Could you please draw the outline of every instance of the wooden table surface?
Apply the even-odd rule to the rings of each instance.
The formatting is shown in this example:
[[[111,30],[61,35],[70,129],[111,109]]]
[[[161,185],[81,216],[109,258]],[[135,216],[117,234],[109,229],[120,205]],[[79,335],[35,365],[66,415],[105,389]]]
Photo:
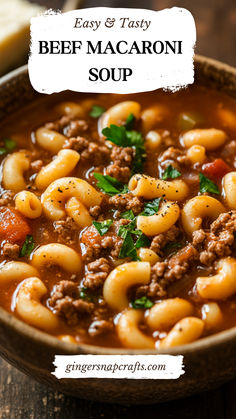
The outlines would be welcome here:
[[[128,407],[104,404],[72,398],[51,390],[23,374],[0,359],[0,419],[15,419],[80,418],[96,419],[104,418],[110,419],[151,418],[155,417],[168,419],[179,417],[186,419],[190,417],[194,419],[236,419],[236,381],[230,382],[217,389],[185,399],[157,405]],[[152,8],[158,10],[174,6],[185,7],[192,12],[196,22],[197,30],[197,41],[196,52],[228,63],[236,67],[236,0],[183,0],[179,1],[173,0],[131,0],[127,1],[121,0],[105,1],[93,0],[85,0],[84,7],[101,6]],[[40,4],[45,4],[49,7],[60,8],[63,0],[38,0]]]

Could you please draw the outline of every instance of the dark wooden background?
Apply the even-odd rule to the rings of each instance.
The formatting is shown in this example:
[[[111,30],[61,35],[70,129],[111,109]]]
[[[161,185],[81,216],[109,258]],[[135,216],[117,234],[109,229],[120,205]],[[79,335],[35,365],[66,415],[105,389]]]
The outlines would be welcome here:
[[[9,365],[4,361],[0,359],[0,419],[40,419],[54,418],[109,419],[152,418],[156,417],[160,419],[164,418],[199,419],[236,419],[236,381],[228,383],[218,389],[182,400],[151,406],[140,406],[128,407],[98,403],[72,398],[51,390],[29,378]],[[174,6],[185,7],[193,13],[197,27],[197,39],[196,52],[200,54],[221,60],[236,66],[236,0],[144,0],[106,0],[102,1],[96,0],[85,0],[84,7],[100,6],[152,8],[158,10]],[[63,0],[38,0],[38,2],[53,8],[61,8]]]

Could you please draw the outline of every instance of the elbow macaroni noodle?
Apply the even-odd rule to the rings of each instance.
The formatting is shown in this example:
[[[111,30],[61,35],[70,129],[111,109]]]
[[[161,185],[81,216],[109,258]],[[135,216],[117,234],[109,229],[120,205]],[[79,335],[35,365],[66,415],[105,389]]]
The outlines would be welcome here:
[[[190,235],[196,230],[200,229],[202,224],[203,218],[207,217],[213,220],[217,218],[221,213],[225,211],[224,206],[216,199],[212,197],[208,196],[196,196],[188,201],[184,206],[182,212],[182,223],[185,231]]]
[[[163,120],[163,118],[169,113],[164,105],[158,104],[159,105],[152,106],[144,110],[141,114],[142,128],[145,133],[146,133],[154,128],[159,122]]]
[[[95,190],[89,183],[84,180],[78,178],[72,177],[65,177],[57,180],[50,184],[42,196],[42,203],[45,215],[50,219],[55,221],[64,218],[65,214],[65,204],[70,198],[74,197],[81,201],[84,205],[89,206],[99,205],[102,200],[102,194]]]
[[[219,306],[216,302],[211,302],[204,304],[201,309],[202,319],[204,321],[205,327],[207,330],[212,331],[217,330],[221,325],[223,321],[223,317],[222,312]]]
[[[36,277],[32,277],[27,279],[21,284],[17,295],[16,302],[16,307],[15,309],[18,315],[24,320],[31,325],[38,327],[43,330],[48,331],[52,330],[58,327],[59,323],[58,319],[55,314],[41,304],[40,299],[47,293],[47,289],[43,283],[40,279]]]
[[[226,202],[230,209],[236,209],[236,172],[230,172],[225,175],[222,181],[223,185],[223,191],[225,199]]]
[[[225,301],[236,294],[236,259],[233,241],[236,230],[236,175],[234,158],[229,153],[235,148],[236,118],[228,103],[223,102],[204,117],[198,108],[192,110],[185,94],[182,108],[174,101],[182,95],[180,91],[169,108],[165,93],[161,92],[162,100],[138,100],[139,96],[117,103],[117,95],[90,95],[81,101],[66,100],[43,110],[60,119],[49,124],[50,119],[41,117],[27,127],[25,123],[11,136],[5,136],[4,126],[1,142],[2,168],[0,219],[0,281],[2,293],[0,304],[9,306],[16,315],[29,324],[52,334],[65,343],[81,343],[115,344],[131,349],[155,349],[167,351],[174,347],[186,344],[229,327],[229,312],[232,308],[232,300]],[[103,137],[102,130],[115,124],[113,128],[114,144]],[[99,183],[94,182],[93,171],[102,174]],[[214,128],[207,128],[214,120],[214,114],[219,116]],[[198,174],[204,174],[200,179],[204,181],[205,195]],[[4,302],[2,298],[10,294],[11,301]],[[222,193],[218,194],[211,181],[217,186]],[[32,142],[28,148],[29,130]],[[31,127],[39,127],[33,133]]]
[[[155,264],[157,262],[161,260],[160,256],[152,250],[147,248],[141,247],[143,248],[138,249],[138,255],[141,260],[141,261],[145,262],[149,262],[151,266]]]
[[[66,206],[66,212],[75,222],[79,228],[84,228],[92,224],[92,220],[93,220],[89,213],[89,212],[85,206],[76,197],[72,197],[67,201]]]
[[[60,150],[57,155],[55,159],[51,161],[48,165],[42,168],[38,174],[35,180],[36,187],[39,189],[44,189],[48,187],[51,183],[57,179],[67,176],[71,173],[79,161],[80,157],[79,153],[73,150]]]
[[[34,219],[40,217],[42,213],[42,205],[40,201],[34,193],[27,191],[20,191],[16,196],[15,201],[15,205],[16,209],[22,213],[25,216],[29,218]]]
[[[1,266],[0,269],[0,283],[9,283],[12,281],[20,282],[29,277],[36,276],[38,276],[38,272],[36,268],[24,262],[12,261],[13,262],[8,262]]]
[[[67,102],[62,102],[58,105],[56,107],[56,111],[61,115],[67,115],[74,118],[83,118],[85,117],[85,113],[83,108],[81,105],[74,102],[69,102],[69,101]]]
[[[177,323],[175,325],[163,340],[161,340],[159,345],[160,349],[164,349],[169,348],[176,346],[182,345],[193,342],[201,337],[204,329],[204,323],[201,319],[194,317],[185,317]]]
[[[204,146],[206,150],[214,150],[223,145],[226,141],[227,137],[224,131],[217,129],[212,128],[208,129],[195,129],[188,131],[184,134],[183,133],[182,139],[184,146],[188,148],[195,145],[199,145]]]
[[[66,140],[65,136],[57,132],[52,130],[45,127],[41,127],[36,130],[35,135],[37,143],[44,149],[54,154],[59,152],[63,146]]]
[[[120,311],[128,307],[129,303],[127,292],[130,287],[134,285],[141,284],[145,284],[149,283],[150,279],[150,264],[147,262],[132,262],[128,263],[125,263],[115,268],[109,275],[105,281],[103,289],[103,295],[105,300],[110,307],[118,311]]]
[[[186,300],[179,298],[173,298],[171,299],[167,299],[155,304],[150,310],[146,318],[147,323],[151,330],[167,330],[183,318],[189,316],[193,314],[193,307],[191,303]]]
[[[41,246],[33,252],[32,262],[31,262],[34,267],[38,269],[41,269],[46,266],[57,265],[66,271],[70,273],[76,273],[80,271],[82,266],[82,262],[81,257],[76,251],[69,247],[65,245],[58,243],[51,243],[46,245]]]
[[[146,149],[153,151],[155,151],[159,149],[161,145],[162,141],[161,136],[157,131],[149,131],[146,136],[145,139],[145,145]]]
[[[197,286],[197,290],[199,294],[202,298],[219,300],[223,300],[233,295],[236,291],[236,259],[229,257],[218,260],[220,261],[217,264],[217,274],[213,276],[205,277],[198,277],[196,281]]]
[[[206,159],[206,150],[204,146],[200,145],[192,145],[187,151],[187,155],[190,160],[192,164],[198,163],[202,164]]]
[[[30,158],[28,152],[21,152],[16,152],[8,156],[4,164],[3,169],[3,185],[5,189],[11,190],[15,192],[18,192],[26,188],[26,183],[24,177],[24,172],[28,170],[30,165]]]
[[[141,108],[139,103],[132,101],[126,101],[117,104],[110,108],[104,113],[103,113],[98,122],[98,131],[101,136],[102,136],[102,130],[107,127],[108,127],[112,124],[119,125],[126,121],[127,117],[131,114],[133,114],[136,119],[140,119],[140,112]]]
[[[176,222],[178,219],[180,214],[180,210],[178,204],[170,201],[165,201],[162,205],[158,213],[150,216],[143,216],[141,215],[137,217],[137,227],[145,234],[149,236],[154,236],[169,230]]]
[[[136,174],[130,180],[128,184],[129,189],[133,195],[147,199],[152,199],[162,197],[168,200],[176,201],[180,201],[186,198],[189,192],[189,189],[187,185],[184,181],[180,180],[167,181],[158,179],[148,176],[144,175]]]
[[[118,336],[124,346],[128,348],[147,349],[155,349],[155,342],[153,338],[147,336],[142,332],[141,332],[139,328],[139,324],[143,319],[143,315],[142,311],[132,309],[128,309],[121,314],[118,321],[117,328]]]

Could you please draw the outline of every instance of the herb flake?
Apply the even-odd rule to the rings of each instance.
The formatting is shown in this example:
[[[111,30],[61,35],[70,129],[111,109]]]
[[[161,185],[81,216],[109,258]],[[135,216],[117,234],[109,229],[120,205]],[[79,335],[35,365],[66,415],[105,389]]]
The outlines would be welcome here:
[[[122,147],[126,147],[131,146],[130,140],[129,139],[126,134],[126,128],[123,126],[119,126],[112,124],[111,123],[110,127],[107,127],[102,130],[102,134],[106,137],[108,141],[110,141],[115,144]]]
[[[155,199],[144,204],[144,209],[142,213],[140,214],[146,216],[150,216],[156,214],[158,212],[160,204],[160,202],[162,198],[155,198]]]
[[[89,116],[90,116],[95,119],[100,117],[106,110],[103,106],[95,105],[94,106],[93,105],[89,114]]]
[[[126,130],[132,130],[134,126],[136,119],[134,115],[132,114],[134,113],[130,113],[127,118],[126,121],[125,126]]]
[[[164,180],[169,179],[175,179],[181,176],[181,173],[171,165],[169,165],[165,170],[162,176],[163,181]]]
[[[120,226],[119,230],[118,231],[118,236],[122,237],[124,240],[120,251],[119,258],[131,257],[133,261],[134,260],[140,260],[140,258],[138,257],[136,249],[138,249],[141,247],[148,247],[150,244],[150,239],[140,230],[135,229],[136,225],[136,218],[134,218],[129,224]],[[134,241],[133,236],[139,237],[138,238],[136,242],[135,244]]]
[[[146,157],[146,153],[143,138],[141,133],[137,131],[133,130],[129,130],[124,126],[118,126],[111,123],[110,127],[104,128],[102,131],[103,135],[111,142],[121,147],[133,147],[135,150],[135,154],[133,162],[132,171],[132,175],[136,173],[141,173],[143,170],[143,165]]]
[[[27,235],[22,247],[20,251],[19,257],[22,257],[29,256],[33,250],[35,246],[34,240],[32,235]]]
[[[142,296],[142,297],[131,302],[132,308],[137,309],[141,309],[145,308],[146,309],[150,308],[155,304],[152,301],[145,296]]]
[[[84,300],[91,301],[92,301],[92,299],[87,293],[87,287],[82,287],[80,290],[80,298]]]
[[[4,147],[0,147],[0,156],[3,155],[4,155],[12,151],[16,148],[17,144],[13,139],[7,138],[3,140],[4,144]]]
[[[139,237],[135,245],[135,248],[138,249],[142,247],[149,247],[150,245],[150,240],[146,235],[142,233]]]
[[[220,193],[218,186],[213,182],[201,173],[199,173],[200,187],[200,192],[203,193],[211,193],[219,195]]]
[[[94,220],[93,224],[101,236],[102,236],[107,233],[109,229],[113,222],[111,219],[107,219],[109,220],[105,220],[101,222],[95,221]]]
[[[97,183],[97,187],[103,191],[105,193],[106,193],[111,196],[118,194],[123,194],[128,192],[128,186],[123,184],[117,180],[117,179],[107,175],[103,175],[99,173],[94,173],[93,175],[98,182]]]
[[[120,217],[124,219],[134,220],[135,218],[135,216],[132,210],[128,210],[126,211],[122,213],[121,213]]]
[[[132,236],[130,232],[128,231],[126,231],[123,243],[119,253],[119,258],[121,259],[129,257],[134,261],[139,260]]]

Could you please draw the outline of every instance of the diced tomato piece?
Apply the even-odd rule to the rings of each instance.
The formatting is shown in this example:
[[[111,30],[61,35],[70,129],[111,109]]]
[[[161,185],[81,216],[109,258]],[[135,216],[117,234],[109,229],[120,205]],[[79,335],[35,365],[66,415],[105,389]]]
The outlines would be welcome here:
[[[14,209],[6,207],[0,207],[0,240],[6,240],[12,243],[16,243],[21,244],[25,241],[26,236],[31,233],[31,229],[26,220],[22,217],[20,213]]]
[[[214,160],[213,162],[207,163],[202,166],[203,173],[208,176],[212,178],[219,179],[221,178],[227,173],[232,170],[231,169],[230,166],[226,164],[221,158]]]
[[[91,226],[85,230],[82,234],[81,240],[82,242],[83,243],[88,246],[91,246],[102,243],[101,242],[102,236],[100,236],[100,235],[94,226]]]

